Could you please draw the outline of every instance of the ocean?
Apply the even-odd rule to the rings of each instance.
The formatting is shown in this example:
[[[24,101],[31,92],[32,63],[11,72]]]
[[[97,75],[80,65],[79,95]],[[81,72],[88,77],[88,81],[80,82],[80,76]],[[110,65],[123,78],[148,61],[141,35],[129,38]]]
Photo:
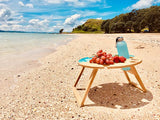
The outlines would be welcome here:
[[[0,70],[12,68],[19,66],[21,66],[28,62],[37,60],[49,54],[54,52],[58,46],[63,45],[67,43],[76,37],[75,35],[67,34],[56,34],[38,33],[14,33],[4,32],[0,32]]]
[[[65,44],[72,39],[73,39],[74,35],[55,34],[51,34],[31,33],[13,33],[1,32],[0,35],[0,56],[5,55],[18,54],[22,53],[35,49],[42,49],[47,48],[52,49],[56,49],[57,46]]]

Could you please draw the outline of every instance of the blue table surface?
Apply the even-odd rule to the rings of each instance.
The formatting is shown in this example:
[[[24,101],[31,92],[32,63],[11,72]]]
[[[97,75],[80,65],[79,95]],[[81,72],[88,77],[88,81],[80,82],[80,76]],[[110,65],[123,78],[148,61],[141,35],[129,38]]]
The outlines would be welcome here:
[[[91,59],[93,58],[89,57],[83,57],[85,58],[81,58],[78,62],[87,62]]]
[[[90,57],[86,57],[79,59],[78,63],[79,62],[87,62],[91,59],[93,58]],[[134,55],[129,55],[130,57],[134,57]]]

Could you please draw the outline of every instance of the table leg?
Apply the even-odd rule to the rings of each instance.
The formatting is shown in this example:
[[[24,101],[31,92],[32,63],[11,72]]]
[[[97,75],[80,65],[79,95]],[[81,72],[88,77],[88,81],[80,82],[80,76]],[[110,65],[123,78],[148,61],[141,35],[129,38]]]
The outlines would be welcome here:
[[[131,82],[131,81],[129,77],[127,72],[124,70],[123,71],[126,77],[129,82],[130,84]]]
[[[135,67],[133,66],[131,66],[131,69],[133,73],[140,85],[143,91],[146,92],[146,89],[137,71]],[[137,88],[138,88],[138,87],[137,86]]]
[[[94,79],[98,70],[99,69],[93,69],[92,73],[89,79],[89,83],[86,90],[83,98],[80,106],[84,106],[84,103],[90,89]]]
[[[82,99],[81,96],[80,96],[76,87],[77,82],[78,84],[79,79],[77,79],[76,83],[73,88],[73,91],[76,97],[77,101],[80,106],[80,107],[84,106],[84,102],[85,102],[87,96],[93,82],[95,77],[98,70],[99,69],[93,69],[89,79],[89,82],[86,88],[86,90]],[[84,69],[83,68],[81,72],[83,72]],[[81,74],[81,73],[80,72],[80,74]],[[79,77],[78,76],[78,78],[79,78]]]
[[[86,67],[82,67],[81,71],[74,85],[75,88],[77,84],[78,83],[81,76],[85,68]]]

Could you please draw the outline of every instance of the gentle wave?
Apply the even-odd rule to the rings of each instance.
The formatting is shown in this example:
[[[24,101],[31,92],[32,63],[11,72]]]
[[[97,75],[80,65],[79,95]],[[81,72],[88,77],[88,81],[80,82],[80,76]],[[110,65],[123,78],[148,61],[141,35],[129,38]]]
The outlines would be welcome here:
[[[33,49],[38,49],[42,48],[42,49],[46,48],[50,48],[55,49],[57,46],[65,44],[69,41],[73,39],[76,36],[72,35],[56,34],[47,34],[29,33],[0,33],[0,55],[4,55],[17,54],[32,50]]]
[[[54,34],[46,34],[28,33],[0,33],[0,61],[1,65],[0,66],[0,70],[4,70],[6,69],[10,70],[12,69],[19,68],[19,69],[23,67],[23,68],[27,67],[25,65],[29,64],[33,61],[35,61],[49,54],[54,52],[58,46],[67,44],[70,41],[76,37],[75,35]],[[35,64],[34,62],[33,64]]]

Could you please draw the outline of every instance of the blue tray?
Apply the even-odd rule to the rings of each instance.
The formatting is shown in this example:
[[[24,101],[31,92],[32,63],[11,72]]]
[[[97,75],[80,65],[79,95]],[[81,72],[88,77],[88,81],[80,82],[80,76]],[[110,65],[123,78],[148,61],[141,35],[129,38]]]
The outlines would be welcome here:
[[[91,59],[93,58],[89,57],[83,57],[85,58],[81,58],[78,62],[87,62]]]
[[[85,58],[81,58],[78,62],[87,62],[91,59],[93,58],[89,57],[83,57]],[[134,57],[134,55],[130,55],[130,57]]]
[[[136,57],[133,55],[129,55],[129,57]]]

